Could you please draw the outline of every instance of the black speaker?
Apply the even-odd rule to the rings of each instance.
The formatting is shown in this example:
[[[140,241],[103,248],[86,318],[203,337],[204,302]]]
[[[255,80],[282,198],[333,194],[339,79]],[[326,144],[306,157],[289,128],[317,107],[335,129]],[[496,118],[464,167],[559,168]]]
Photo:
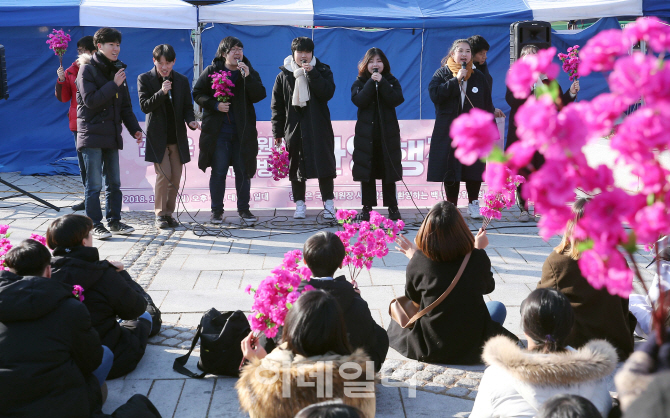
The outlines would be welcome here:
[[[551,23],[542,21],[521,21],[513,23],[510,27],[510,64],[513,64],[520,56],[522,48],[527,45],[534,45],[541,49],[545,49],[551,47]]]
[[[0,99],[8,99],[9,95],[8,96],[7,76],[5,58],[5,49],[3,45],[0,45]]]

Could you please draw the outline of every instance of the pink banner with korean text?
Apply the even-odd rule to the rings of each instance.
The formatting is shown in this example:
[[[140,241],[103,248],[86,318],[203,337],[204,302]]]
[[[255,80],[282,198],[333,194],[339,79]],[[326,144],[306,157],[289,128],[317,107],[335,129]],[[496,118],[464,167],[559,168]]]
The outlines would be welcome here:
[[[396,183],[399,207],[429,207],[444,199],[442,184],[425,182],[434,120],[400,120],[403,176],[407,188],[400,182]],[[146,162],[144,142],[138,146],[133,138],[124,130],[124,149],[119,152],[123,198],[123,210],[151,210],[154,206],[154,187],[156,176],[153,164]],[[267,167],[273,145],[271,122],[257,122],[259,148],[256,175],[252,180],[250,208],[294,208],[289,178],[278,181],[272,180],[272,174]],[[351,172],[355,121],[334,121],[332,125],[335,133],[335,155],[337,171],[335,182],[335,199],[337,208],[359,208],[361,204],[360,184],[353,181]],[[197,167],[199,131],[187,129],[191,159],[182,175],[182,200],[188,209],[209,209],[211,205],[209,190],[210,168],[204,173]],[[306,201],[308,208],[322,208],[322,200],[316,179],[307,181]],[[231,166],[229,170],[224,206],[229,209],[236,208],[236,194],[234,186],[234,174]],[[467,205],[467,196],[462,186],[458,205]],[[381,182],[378,181],[378,200],[381,205]],[[481,193],[486,191],[484,186]]]

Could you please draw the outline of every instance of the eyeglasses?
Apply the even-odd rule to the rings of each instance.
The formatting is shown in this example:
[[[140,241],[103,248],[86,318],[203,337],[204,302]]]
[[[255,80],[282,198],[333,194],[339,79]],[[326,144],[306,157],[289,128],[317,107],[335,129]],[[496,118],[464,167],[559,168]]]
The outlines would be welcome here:
[[[234,53],[238,52],[242,52],[243,50],[243,48],[235,47],[236,48],[232,48],[230,51]]]

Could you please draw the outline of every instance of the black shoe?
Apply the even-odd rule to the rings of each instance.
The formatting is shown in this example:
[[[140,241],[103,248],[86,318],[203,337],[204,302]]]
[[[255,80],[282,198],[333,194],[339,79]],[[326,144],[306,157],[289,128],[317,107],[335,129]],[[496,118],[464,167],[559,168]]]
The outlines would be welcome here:
[[[211,216],[210,221],[212,224],[221,224],[223,221],[223,211],[219,212],[212,212]]]
[[[363,208],[361,212],[356,216],[355,220],[358,221],[370,221],[370,212],[372,211],[372,207],[370,206],[363,206]]]
[[[156,216],[155,223],[155,227],[161,229],[167,229],[169,228],[169,224],[165,216]]]
[[[402,219],[401,215],[397,206],[393,206],[395,207],[389,207],[388,209],[389,215],[389,219],[393,221],[401,220]]]
[[[164,217],[170,228],[175,228],[180,226],[180,224],[176,219],[171,216],[168,215]]]
[[[249,223],[254,223],[258,221],[258,218],[253,215],[248,208],[245,210],[237,211],[240,217],[244,222]]]
[[[147,307],[146,311],[151,315],[152,319],[152,327],[150,332],[149,337],[152,337],[158,334],[161,330],[162,322],[161,313],[159,309],[153,304],[153,301],[147,303]]]
[[[135,230],[134,228],[119,221],[114,221],[109,223],[108,224],[109,229],[113,235],[127,235],[132,234]]]
[[[106,228],[102,224],[98,224],[100,225],[95,226],[92,232],[92,236],[97,239],[99,240],[103,240],[112,237],[112,233]]]
[[[71,207],[72,210],[76,211],[80,211],[85,210],[85,202],[83,201],[79,203],[72,206]]]

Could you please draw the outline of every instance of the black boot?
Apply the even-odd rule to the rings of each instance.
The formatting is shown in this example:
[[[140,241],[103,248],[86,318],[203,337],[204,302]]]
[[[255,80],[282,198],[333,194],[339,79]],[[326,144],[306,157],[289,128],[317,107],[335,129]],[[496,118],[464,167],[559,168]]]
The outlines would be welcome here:
[[[372,207],[370,206],[363,206],[363,208],[361,212],[356,216],[355,220],[358,221],[370,221],[370,212],[372,211]]]
[[[393,221],[401,220],[402,219],[401,215],[397,206],[393,206],[388,208],[389,215],[389,219]]]

